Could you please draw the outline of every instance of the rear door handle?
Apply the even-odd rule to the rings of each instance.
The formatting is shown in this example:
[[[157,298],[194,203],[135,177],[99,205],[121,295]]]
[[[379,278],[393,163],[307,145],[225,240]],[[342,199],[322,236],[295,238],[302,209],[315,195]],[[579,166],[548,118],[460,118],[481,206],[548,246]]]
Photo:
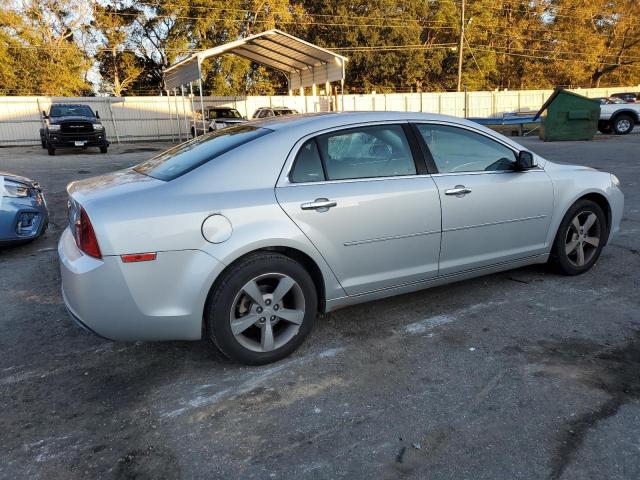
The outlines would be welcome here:
[[[325,198],[319,198],[312,202],[308,202],[301,204],[301,210],[316,210],[320,212],[324,212],[329,210],[331,208],[337,206],[337,202],[329,200]]]
[[[445,190],[445,195],[461,197],[466,195],[472,192],[472,190],[468,188],[463,185],[456,185],[453,189],[449,189]]]

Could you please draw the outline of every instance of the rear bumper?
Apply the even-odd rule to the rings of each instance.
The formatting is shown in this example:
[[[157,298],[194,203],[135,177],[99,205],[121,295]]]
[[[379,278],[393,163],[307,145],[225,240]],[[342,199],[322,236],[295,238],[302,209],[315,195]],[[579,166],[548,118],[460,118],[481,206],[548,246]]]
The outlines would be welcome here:
[[[204,306],[211,285],[224,266],[208,254],[197,250],[159,252],[155,261],[124,264],[118,256],[107,256],[100,260],[85,255],[77,247],[68,227],[61,236],[58,248],[60,260],[63,299],[67,308],[76,321],[84,328],[108,339],[125,341],[188,340],[201,339]]]

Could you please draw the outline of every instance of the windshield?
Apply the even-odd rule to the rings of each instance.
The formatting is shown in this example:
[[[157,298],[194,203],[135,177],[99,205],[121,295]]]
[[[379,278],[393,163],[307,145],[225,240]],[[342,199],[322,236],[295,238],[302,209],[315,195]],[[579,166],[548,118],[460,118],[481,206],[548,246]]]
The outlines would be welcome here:
[[[157,179],[167,181],[172,180],[212,160],[217,157],[238,147],[270,133],[272,130],[245,125],[240,125],[223,129],[194,139],[176,146],[134,167],[135,171]]]
[[[235,109],[210,109],[209,112],[209,118],[212,119],[224,118],[233,119],[238,119],[242,118],[239,112]]]
[[[72,116],[85,116],[94,117],[94,114],[90,107],[83,105],[52,105],[49,116],[51,117]]]

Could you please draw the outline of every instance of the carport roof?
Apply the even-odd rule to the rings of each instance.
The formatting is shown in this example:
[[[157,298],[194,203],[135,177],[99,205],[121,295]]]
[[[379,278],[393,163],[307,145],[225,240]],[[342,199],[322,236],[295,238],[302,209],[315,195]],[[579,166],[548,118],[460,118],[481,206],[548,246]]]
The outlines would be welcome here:
[[[310,86],[344,79],[344,66],[347,58],[329,50],[325,49],[279,30],[273,29],[232,42],[196,53],[176,64],[164,70],[165,87],[170,90],[197,80],[201,77],[201,64],[205,59],[217,57],[229,53],[234,54],[251,60],[259,64],[279,70],[287,75],[291,89]]]

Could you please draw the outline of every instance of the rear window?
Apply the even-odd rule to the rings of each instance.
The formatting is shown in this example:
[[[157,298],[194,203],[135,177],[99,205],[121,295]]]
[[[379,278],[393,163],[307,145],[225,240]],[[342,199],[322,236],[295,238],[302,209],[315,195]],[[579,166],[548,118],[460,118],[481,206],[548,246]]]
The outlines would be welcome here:
[[[194,139],[174,147],[136,166],[134,170],[138,172],[160,180],[170,181],[202,165],[227,152],[272,132],[272,130],[245,125],[240,125],[223,129]]]

